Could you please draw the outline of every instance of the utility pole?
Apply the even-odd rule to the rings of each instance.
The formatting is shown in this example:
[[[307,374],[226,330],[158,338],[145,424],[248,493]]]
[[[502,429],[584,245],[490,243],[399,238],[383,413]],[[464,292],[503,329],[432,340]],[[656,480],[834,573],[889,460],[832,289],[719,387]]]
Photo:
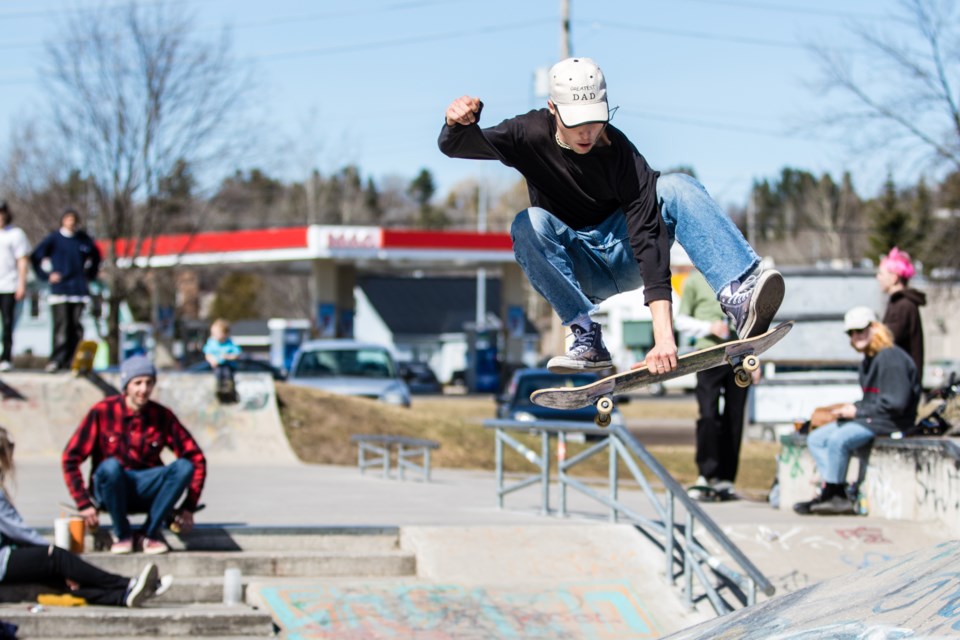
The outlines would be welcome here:
[[[565,59],[573,56],[572,49],[570,21],[570,0],[561,0],[561,36],[560,59]]]

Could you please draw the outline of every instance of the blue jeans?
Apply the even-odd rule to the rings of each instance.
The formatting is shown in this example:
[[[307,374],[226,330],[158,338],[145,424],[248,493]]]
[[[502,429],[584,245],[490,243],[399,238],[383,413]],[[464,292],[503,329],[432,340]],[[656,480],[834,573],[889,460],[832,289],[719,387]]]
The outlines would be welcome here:
[[[870,429],[854,421],[846,421],[842,423],[834,422],[813,430],[807,439],[807,445],[823,481],[832,484],[845,484],[850,457],[853,452],[871,442],[876,435]]]
[[[534,288],[555,310],[565,325],[581,315],[594,313],[599,303],[615,294],[636,289],[643,284],[639,267],[629,242],[625,216],[618,211],[599,225],[575,231],[544,209],[532,207],[518,213],[510,229],[516,258]],[[671,244],[676,239],[686,251],[695,267],[702,272],[715,292],[750,273],[761,261],[732,221],[696,180],[682,173],[659,176],[656,189],[660,210]]]
[[[194,469],[192,462],[182,458],[176,460],[169,465],[140,470],[125,470],[116,458],[108,458],[100,463],[93,475],[94,496],[101,508],[110,514],[113,525],[113,533],[117,540],[130,539],[132,534],[127,513],[148,513],[143,532],[147,538],[157,539],[157,534],[191,479]]]

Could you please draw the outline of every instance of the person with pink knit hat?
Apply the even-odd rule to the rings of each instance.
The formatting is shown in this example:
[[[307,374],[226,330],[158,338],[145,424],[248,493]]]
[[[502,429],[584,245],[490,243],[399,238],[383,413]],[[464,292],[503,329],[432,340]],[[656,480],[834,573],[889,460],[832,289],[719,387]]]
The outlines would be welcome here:
[[[919,307],[926,304],[926,294],[909,287],[909,280],[914,276],[916,271],[912,263],[910,255],[894,246],[890,252],[881,258],[877,274],[877,279],[883,292],[889,296],[888,304],[882,321],[893,333],[895,344],[905,350],[912,358],[919,372],[923,372],[924,354],[924,338]]]

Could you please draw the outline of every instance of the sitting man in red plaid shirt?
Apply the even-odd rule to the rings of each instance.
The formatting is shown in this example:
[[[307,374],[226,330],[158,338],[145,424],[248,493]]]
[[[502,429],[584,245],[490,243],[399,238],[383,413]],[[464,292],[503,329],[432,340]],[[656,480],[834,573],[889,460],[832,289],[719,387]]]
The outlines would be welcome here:
[[[97,506],[110,513],[115,541],[111,548],[112,553],[131,553],[134,548],[134,536],[127,515],[131,512],[144,512],[148,514],[142,533],[142,551],[150,555],[169,551],[160,531],[170,515],[174,513],[174,521],[184,533],[193,527],[193,512],[197,509],[206,474],[206,460],[196,441],[168,408],[150,400],[156,381],[156,368],[145,356],[133,356],[121,364],[121,395],[107,397],[92,407],[68,443],[62,455],[62,466],[67,486],[88,527],[99,526]],[[85,486],[80,467],[86,458],[91,458],[90,487]],[[178,458],[164,467],[160,453],[168,446]],[[174,512],[174,504],[186,488],[187,494],[181,505]]]

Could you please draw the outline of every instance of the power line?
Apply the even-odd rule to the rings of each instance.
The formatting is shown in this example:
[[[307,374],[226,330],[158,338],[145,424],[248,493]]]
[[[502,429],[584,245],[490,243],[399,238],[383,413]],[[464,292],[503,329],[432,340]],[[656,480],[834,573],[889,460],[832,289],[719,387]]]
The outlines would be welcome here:
[[[474,29],[430,35],[419,35],[393,39],[319,48],[307,48],[283,52],[247,55],[247,59],[287,59],[300,57],[317,56],[378,49],[457,39],[469,36],[494,34],[548,24],[553,25],[555,20],[549,19],[540,19],[525,22],[501,25],[491,25]]]
[[[890,18],[885,16],[861,14],[852,12],[796,6],[782,5],[774,5],[767,2],[752,2],[744,0],[670,0],[671,4],[677,1],[715,6],[719,5],[774,12],[825,16],[869,20],[885,20]]]

